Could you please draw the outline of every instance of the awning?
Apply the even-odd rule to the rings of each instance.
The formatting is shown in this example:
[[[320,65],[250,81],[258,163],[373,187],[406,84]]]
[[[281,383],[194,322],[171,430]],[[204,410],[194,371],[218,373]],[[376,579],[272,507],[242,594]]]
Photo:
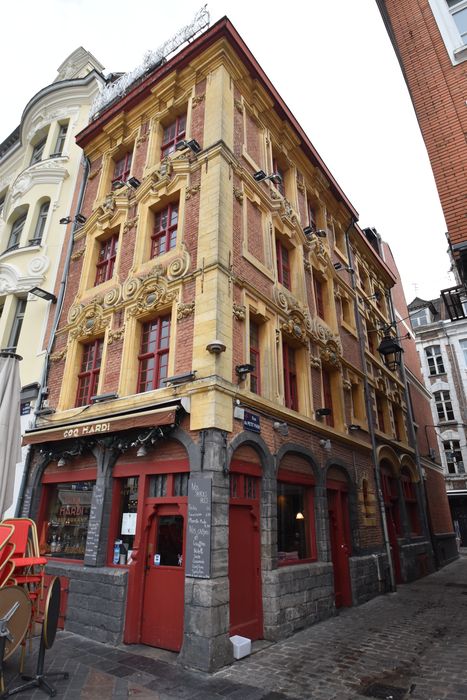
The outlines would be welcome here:
[[[40,443],[98,435],[104,435],[140,427],[152,427],[175,424],[177,406],[158,408],[145,412],[123,416],[117,416],[77,423],[64,424],[60,427],[56,427],[26,432],[23,438],[23,445]]]

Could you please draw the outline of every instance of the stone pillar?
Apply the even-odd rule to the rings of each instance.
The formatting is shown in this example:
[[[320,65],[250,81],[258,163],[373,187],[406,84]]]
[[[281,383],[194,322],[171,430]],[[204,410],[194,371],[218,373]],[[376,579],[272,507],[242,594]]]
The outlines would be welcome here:
[[[105,441],[100,441],[91,449],[97,461],[97,475],[92,497],[85,554],[84,559],[84,564],[88,566],[104,566],[106,563],[106,550],[105,543],[101,542],[101,538],[106,492],[107,494],[111,471],[113,465],[118,457],[119,452],[114,448],[108,447]]]
[[[211,563],[210,579],[185,578],[185,587],[184,641],[179,657],[179,662],[186,666],[208,672],[214,671],[233,661],[232,646],[229,640],[229,590],[228,567],[228,520],[229,498],[229,476],[225,473],[226,465],[226,432],[215,429],[202,430],[200,443],[202,453],[199,473],[212,478]]]

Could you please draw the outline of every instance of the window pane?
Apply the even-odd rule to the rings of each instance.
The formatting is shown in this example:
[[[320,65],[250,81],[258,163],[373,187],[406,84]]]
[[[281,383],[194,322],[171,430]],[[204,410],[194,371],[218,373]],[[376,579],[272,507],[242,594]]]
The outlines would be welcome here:
[[[278,557],[280,562],[298,560],[312,557],[309,538],[311,513],[308,508],[308,495],[309,489],[301,485],[278,482],[278,502],[277,506],[278,522]]]
[[[94,482],[86,481],[71,483],[60,483],[53,486],[46,522],[47,526],[44,543],[41,543],[41,549],[47,556],[78,559],[84,559],[86,541]]]
[[[160,556],[160,566],[182,566],[183,540],[183,516],[161,516],[158,520],[157,527],[156,544],[155,553]]]

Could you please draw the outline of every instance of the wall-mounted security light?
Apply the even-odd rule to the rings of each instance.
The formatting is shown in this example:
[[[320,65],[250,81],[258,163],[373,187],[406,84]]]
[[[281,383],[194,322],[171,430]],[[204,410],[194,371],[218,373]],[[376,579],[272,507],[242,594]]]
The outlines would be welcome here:
[[[179,151],[189,149],[195,154],[200,153],[202,149],[199,143],[194,139],[189,140],[181,140],[175,144],[175,149]]]
[[[362,429],[361,426],[360,426],[356,424],[349,424],[348,426],[348,430],[354,432],[360,431]]]
[[[97,403],[99,403],[118,398],[118,394],[115,392],[109,392],[98,395],[91,396],[91,402],[92,404]]]
[[[333,264],[334,269],[337,271],[342,271],[342,270],[346,271],[350,273],[352,273],[355,271],[349,266],[345,266],[341,264],[343,263],[337,262]]]
[[[259,170],[253,174],[253,178],[258,182],[263,182],[261,181],[269,180],[273,182],[274,184],[278,185],[282,184],[282,176],[278,173],[274,173],[267,175],[263,170]]]
[[[140,180],[135,177],[130,177],[129,179],[128,177],[127,184],[130,185],[133,189],[137,189],[141,184]]]
[[[57,463],[57,467],[64,467],[67,463],[67,461],[64,456],[61,456]]]
[[[143,457],[147,455],[147,449],[143,443],[138,449],[136,453],[136,456],[139,457]]]
[[[69,216],[63,217],[59,219],[59,223],[65,225],[69,224],[73,221],[76,223],[81,224],[81,225],[85,223],[87,219],[83,214],[79,213],[75,215],[74,219],[73,219]]]
[[[212,354],[219,354],[226,351],[226,345],[221,341],[217,339],[216,339],[207,344],[206,349],[206,350]]]
[[[171,376],[162,381],[167,385],[165,386],[171,385],[175,386],[181,384],[191,381],[195,380],[196,371],[192,371],[183,374]]]
[[[79,213],[75,216],[75,222],[82,225],[86,222],[87,218],[83,214]]]
[[[306,226],[303,230],[304,233],[308,240],[311,240],[313,236],[317,236],[318,237],[323,238],[327,236],[327,232],[325,230],[321,229],[315,229],[314,227],[310,226]]]
[[[57,301],[57,297],[54,294],[42,289],[42,288],[38,287],[34,287],[29,290],[29,293],[34,295],[47,301],[51,301],[54,305]]]
[[[67,216],[68,217],[63,217],[59,219],[59,223],[63,225],[65,225],[71,223],[72,220],[71,217]]]
[[[331,440],[329,439],[320,439],[319,443],[322,448],[327,451],[330,451],[332,448]]]
[[[274,421],[273,424],[273,429],[281,435],[283,436],[287,436],[289,432],[288,429],[288,424],[284,421]]]
[[[324,407],[316,409],[315,414],[316,418],[320,419],[324,417],[330,416],[332,414],[332,410],[329,408]]]
[[[250,364],[242,364],[235,367],[235,371],[238,377],[240,382],[245,381],[246,377],[249,373],[253,372],[254,368],[254,365]]]

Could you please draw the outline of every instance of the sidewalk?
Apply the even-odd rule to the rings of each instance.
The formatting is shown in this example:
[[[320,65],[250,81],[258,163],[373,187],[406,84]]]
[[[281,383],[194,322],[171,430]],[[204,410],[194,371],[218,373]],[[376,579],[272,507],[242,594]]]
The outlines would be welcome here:
[[[211,676],[185,670],[177,664],[175,654],[141,646],[110,647],[66,632],[58,633],[54,648],[46,654],[45,671],[68,671],[70,679],[53,681],[59,698],[66,700],[105,700],[112,698],[136,698],[140,700],[219,700],[223,698],[234,700],[337,700],[391,697],[395,700],[467,700],[467,557],[465,551],[460,559],[439,572],[416,582],[398,587],[397,593],[379,597],[358,608],[346,609],[336,617],[309,628],[280,643],[267,645],[258,652]],[[6,662],[7,687],[19,685],[16,656]],[[13,697],[45,700],[48,696],[38,689]],[[26,672],[35,669],[35,655],[26,661]]]

